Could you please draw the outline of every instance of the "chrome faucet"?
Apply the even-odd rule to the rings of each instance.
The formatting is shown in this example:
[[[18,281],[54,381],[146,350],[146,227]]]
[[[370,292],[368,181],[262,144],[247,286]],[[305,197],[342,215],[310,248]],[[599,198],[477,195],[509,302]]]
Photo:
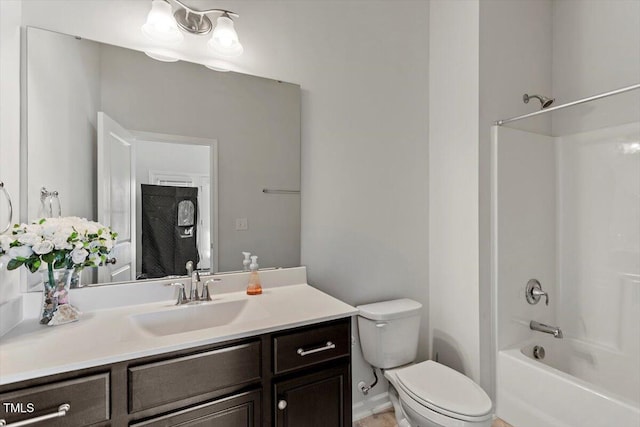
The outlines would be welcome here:
[[[550,334],[559,339],[563,338],[563,334],[560,328],[556,326],[551,326],[531,320],[530,323],[530,329],[532,330]]]
[[[179,282],[175,282],[177,283],[172,283],[167,286],[174,286],[179,288],[177,300],[175,305],[181,305],[189,303],[189,299],[187,298],[184,286],[184,284]]]
[[[196,302],[200,300],[198,293],[198,285],[200,281],[200,276],[198,271],[193,269],[193,261],[187,261],[186,266],[187,273],[191,278],[190,292],[189,301],[192,302]]]
[[[200,299],[202,301],[212,301],[212,300],[209,288],[209,284],[212,283],[217,283],[221,282],[221,279],[210,279],[205,282],[204,281],[202,292]]]

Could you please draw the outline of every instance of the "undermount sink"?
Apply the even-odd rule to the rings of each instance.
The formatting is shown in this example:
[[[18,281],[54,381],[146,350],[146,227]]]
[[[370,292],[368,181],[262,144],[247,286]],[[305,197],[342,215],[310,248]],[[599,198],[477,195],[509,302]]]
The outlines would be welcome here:
[[[253,321],[265,318],[269,314],[260,306],[252,303],[250,308],[247,299],[215,303],[205,303],[197,305],[186,305],[178,307],[173,307],[165,310],[134,315],[130,316],[131,321],[137,326],[149,333],[158,336],[165,336],[204,329]]]

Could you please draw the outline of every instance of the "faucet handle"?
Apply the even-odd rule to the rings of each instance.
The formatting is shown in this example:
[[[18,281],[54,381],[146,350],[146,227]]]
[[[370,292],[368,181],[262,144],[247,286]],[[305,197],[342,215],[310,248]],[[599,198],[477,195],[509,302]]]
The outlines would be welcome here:
[[[546,297],[545,298],[545,303],[548,307],[549,303],[549,296],[547,292],[543,291],[540,282],[536,279],[530,279],[527,284],[525,293],[527,302],[532,305],[537,304],[542,296]]]
[[[212,301],[208,285],[210,284],[208,283],[217,283],[221,282],[221,279],[208,279],[203,285],[202,293],[200,299],[204,301]]]
[[[187,297],[185,289],[184,284],[180,282],[176,282],[168,285],[168,286],[172,286],[179,287],[178,295],[177,300],[175,305],[180,305],[185,304],[189,302],[189,300]]]
[[[541,290],[535,289],[532,290],[532,296],[540,298],[538,297],[544,296],[545,298],[545,305],[549,306],[549,297],[547,292]]]

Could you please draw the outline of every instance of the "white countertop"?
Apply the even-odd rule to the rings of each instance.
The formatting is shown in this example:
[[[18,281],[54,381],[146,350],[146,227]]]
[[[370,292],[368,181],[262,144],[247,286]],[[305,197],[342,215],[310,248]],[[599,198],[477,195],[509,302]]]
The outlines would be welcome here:
[[[260,311],[261,315],[249,316],[247,320],[215,327],[162,336],[153,335],[136,325],[131,317],[139,314],[167,310],[189,310],[192,306],[175,306],[175,299],[149,303],[100,309],[84,312],[79,322],[53,327],[40,325],[35,318],[26,319],[0,339],[0,385],[7,384],[39,377],[118,362],[126,360],[266,333],[351,316],[358,310],[304,283],[263,288],[263,295],[249,296],[243,291],[214,294],[212,302],[202,303],[213,305],[247,298],[246,310]]]

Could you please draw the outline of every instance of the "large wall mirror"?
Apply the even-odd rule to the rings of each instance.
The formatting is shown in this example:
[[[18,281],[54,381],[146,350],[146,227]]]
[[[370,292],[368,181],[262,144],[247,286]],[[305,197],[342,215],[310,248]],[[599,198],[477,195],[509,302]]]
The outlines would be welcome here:
[[[100,221],[119,233],[119,242],[112,253],[115,263],[82,273],[82,285],[113,283],[186,274],[185,260],[192,260],[202,272],[240,271],[243,250],[258,255],[260,267],[291,267],[300,265],[300,86],[238,73],[213,71],[198,64],[184,62],[162,63],[148,57],[144,53],[32,27],[25,30],[23,158],[22,200],[26,202],[21,220],[25,222],[45,216],[77,216]],[[28,282],[29,290],[40,275],[35,275]]]

